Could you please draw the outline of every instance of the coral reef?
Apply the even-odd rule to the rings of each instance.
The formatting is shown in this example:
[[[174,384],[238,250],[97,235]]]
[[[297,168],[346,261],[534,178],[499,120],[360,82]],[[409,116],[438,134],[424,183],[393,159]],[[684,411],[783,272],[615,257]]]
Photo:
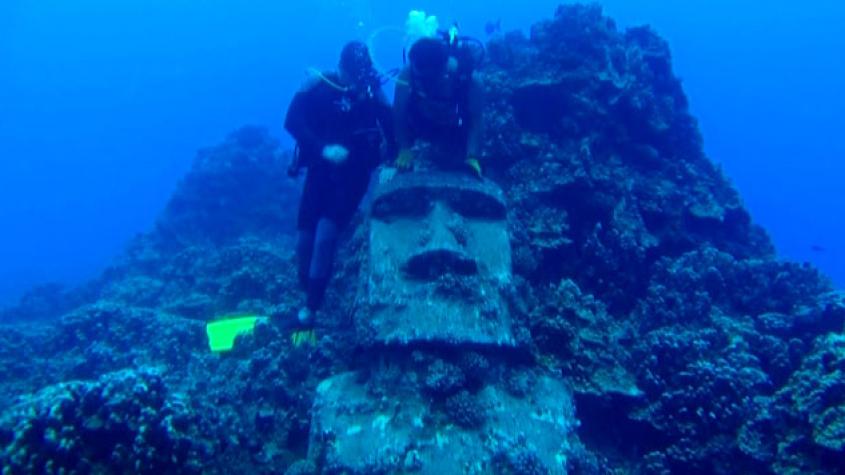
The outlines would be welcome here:
[[[51,283],[34,287],[24,294],[16,305],[10,308],[0,309],[0,323],[21,320],[37,321],[49,319],[71,310],[83,302],[83,293],[75,289],[69,289],[59,284]]]
[[[487,417],[486,410],[468,391],[461,391],[461,392],[447,399],[445,405],[446,411],[450,418],[458,425],[465,428],[474,428],[481,427],[484,423]]]
[[[203,242],[219,243],[236,239],[245,234],[260,234],[271,235],[294,230],[289,217],[292,210],[296,209],[296,195],[287,176],[284,161],[290,159],[279,152],[278,145],[263,128],[245,127],[231,134],[222,151],[220,147],[200,151],[191,172],[182,182],[158,222],[155,233],[160,243],[175,244]]]
[[[48,387],[21,401],[3,414],[0,424],[0,443],[4,447],[0,455],[0,465],[5,473],[101,473],[130,471],[145,474],[172,473],[201,473],[209,456],[219,451],[226,440],[221,430],[225,422],[214,420],[216,415],[205,407],[194,407],[195,402],[181,395],[170,393],[158,372],[150,367],[105,374],[94,382],[70,382]]]
[[[498,455],[496,469],[498,473],[503,473],[515,475],[548,475],[550,471],[537,456],[536,454],[530,451],[523,451],[509,454],[503,453]]]
[[[465,385],[465,377],[461,369],[456,366],[442,360],[438,359],[429,366],[423,385],[424,388],[433,395],[442,397],[456,393]]]
[[[361,298],[370,287],[409,269],[373,268],[369,216],[358,218],[344,239],[313,347],[293,348],[286,323],[302,302],[295,276],[292,233],[297,186],[284,175],[289,157],[266,131],[250,127],[235,132],[219,146],[202,150],[152,231],[132,241],[124,254],[100,277],[78,289],[40,288],[0,315],[0,461],[4,473],[171,473],[189,471],[208,473],[455,473],[458,459],[466,473],[813,473],[840,473],[845,461],[845,297],[811,266],[779,261],[765,232],[753,224],[734,189],[702,151],[702,139],[679,81],[673,74],[669,45],[646,26],[620,31],[597,5],[564,5],[525,35],[513,32],[490,40],[486,63],[478,70],[486,85],[484,167],[493,184],[460,181],[421,188],[408,177],[381,204],[398,205],[405,193],[448,201],[458,189],[466,199],[451,203],[495,204],[495,227],[487,215],[447,230],[456,236],[451,262],[438,253],[421,253],[402,293],[383,285],[383,306],[401,312],[412,298],[440,302],[439,308],[465,311],[457,322],[444,310],[440,321],[484,329],[461,333],[418,325],[397,337]],[[204,323],[235,312],[271,316],[225,355],[210,354],[205,342]],[[470,259],[502,265],[506,272],[475,277],[442,276],[439,265],[458,264],[465,274],[490,272],[491,265],[466,266]],[[465,252],[479,235],[481,244],[510,244],[511,253]],[[401,247],[403,235],[383,226],[384,243]],[[419,235],[428,246],[441,223],[434,219]],[[377,210],[380,217],[398,211],[390,207]],[[367,452],[363,446],[383,446],[382,452]],[[437,277],[428,288],[417,281]]]
[[[762,466],[769,465],[779,473],[828,473],[837,470],[845,464],[845,337],[840,333],[818,338],[801,365],[778,391],[756,400],[757,412],[746,419],[739,432],[738,441],[740,450]]]

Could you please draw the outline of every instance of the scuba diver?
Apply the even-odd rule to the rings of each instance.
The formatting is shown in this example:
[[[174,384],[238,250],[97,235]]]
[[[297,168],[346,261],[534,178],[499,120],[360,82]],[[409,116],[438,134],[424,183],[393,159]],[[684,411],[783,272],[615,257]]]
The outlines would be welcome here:
[[[412,46],[408,54],[408,64],[401,72],[396,82],[394,105],[394,117],[396,125],[396,134],[400,149],[396,164],[397,169],[411,168],[414,157],[411,149],[416,139],[420,138],[431,143],[437,151],[435,162],[440,168],[466,170],[480,177],[482,172],[479,160],[481,148],[483,86],[474,71],[480,60],[477,49],[471,46],[478,41],[457,36],[456,28],[448,32],[417,40]]]
[[[339,233],[351,220],[368,188],[371,174],[380,162],[383,149],[390,158],[395,157],[395,144],[390,106],[381,88],[382,79],[373,66],[367,45],[354,40],[343,47],[337,73],[314,73],[317,77],[296,94],[287,111],[285,127],[297,142],[297,153],[287,173],[295,178],[302,168],[308,168],[299,209],[297,253],[299,282],[306,294],[306,306],[299,311],[298,324],[312,333],[307,339],[314,340],[312,328],[315,313],[321,306],[329,280]]]

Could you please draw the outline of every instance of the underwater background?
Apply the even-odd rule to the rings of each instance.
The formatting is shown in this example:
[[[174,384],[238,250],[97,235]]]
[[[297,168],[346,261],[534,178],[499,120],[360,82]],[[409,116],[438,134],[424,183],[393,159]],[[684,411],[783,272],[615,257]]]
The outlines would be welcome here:
[[[34,284],[48,282],[75,284],[93,276],[121,251],[130,237],[148,229],[190,164],[195,149],[215,143],[235,128],[245,124],[264,125],[287,144],[290,140],[281,128],[284,110],[310,67],[333,68],[340,46],[350,38],[367,38],[380,27],[401,27],[410,8],[422,9],[439,16],[444,25],[456,20],[464,33],[486,39],[485,25],[501,21],[501,30],[524,29],[553,10],[557,1],[392,1],[230,2],[81,0],[76,2],[7,0],[0,5],[0,218],[0,305],[9,305]],[[738,188],[755,221],[767,228],[783,258],[814,263],[841,285],[845,282],[845,252],[841,244],[845,227],[842,159],[845,146],[838,136],[844,125],[845,39],[839,30],[845,22],[845,7],[832,0],[797,3],[784,0],[743,2],[694,0],[689,2],[608,0],[600,3],[621,26],[648,24],[671,43],[675,69],[689,97],[693,115],[699,119],[707,155],[721,165]],[[401,63],[401,34],[389,30],[377,36],[376,54],[387,69]]]
[[[83,2],[5,2],[0,7],[0,315],[0,473],[354,474],[591,475],[608,474],[835,474],[845,466],[845,298],[841,247],[841,162],[842,7],[834,3],[624,2],[309,2]],[[368,40],[379,67],[386,70],[402,65],[402,26],[411,9],[423,9],[486,43],[484,61],[474,67],[484,86],[483,178],[424,167],[425,144],[413,173],[379,173],[366,204],[343,233],[325,300],[309,333],[292,329],[305,302],[297,276],[293,227],[302,183],[287,177],[293,142],[280,128],[290,98],[308,77],[307,68],[333,69],[341,46],[352,38]]]

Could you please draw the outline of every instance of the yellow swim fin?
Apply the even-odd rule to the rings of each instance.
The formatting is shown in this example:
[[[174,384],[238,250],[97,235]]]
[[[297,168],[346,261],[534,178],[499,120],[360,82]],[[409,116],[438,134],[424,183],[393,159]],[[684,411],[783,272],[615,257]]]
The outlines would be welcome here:
[[[207,324],[206,328],[209,344],[211,351],[217,353],[230,351],[233,347],[236,337],[242,334],[249,334],[253,332],[256,324],[260,321],[266,320],[266,317],[254,315],[246,315],[218,320]]]
[[[315,346],[317,342],[316,334],[314,329],[302,329],[296,330],[291,334],[291,342],[294,347],[299,347],[305,344],[312,346]]]

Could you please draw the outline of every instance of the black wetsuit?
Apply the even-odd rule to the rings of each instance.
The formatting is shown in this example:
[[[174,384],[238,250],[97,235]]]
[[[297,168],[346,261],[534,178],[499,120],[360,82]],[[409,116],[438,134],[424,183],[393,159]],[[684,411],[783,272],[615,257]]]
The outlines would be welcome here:
[[[338,232],[350,222],[368,188],[370,177],[380,160],[385,139],[388,154],[395,153],[391,109],[380,89],[371,94],[342,91],[325,81],[319,80],[307,86],[295,95],[287,113],[285,127],[296,140],[299,148],[299,163],[308,169],[298,214],[300,279],[308,294],[308,307],[314,311],[320,306],[329,277]],[[349,157],[341,163],[332,163],[322,157],[323,148],[328,145],[341,145],[349,151]],[[341,83],[337,75],[327,75],[327,79],[336,84]]]
[[[423,82],[413,77],[410,68],[406,68],[400,76],[396,88],[394,113],[400,147],[409,148],[417,138],[422,139],[436,145],[445,156],[437,158],[443,161],[440,165],[448,168],[452,166],[460,166],[466,157],[478,158],[481,151],[482,92],[480,82],[471,76],[462,79],[456,78],[445,79],[444,90],[438,92],[426,91]]]

